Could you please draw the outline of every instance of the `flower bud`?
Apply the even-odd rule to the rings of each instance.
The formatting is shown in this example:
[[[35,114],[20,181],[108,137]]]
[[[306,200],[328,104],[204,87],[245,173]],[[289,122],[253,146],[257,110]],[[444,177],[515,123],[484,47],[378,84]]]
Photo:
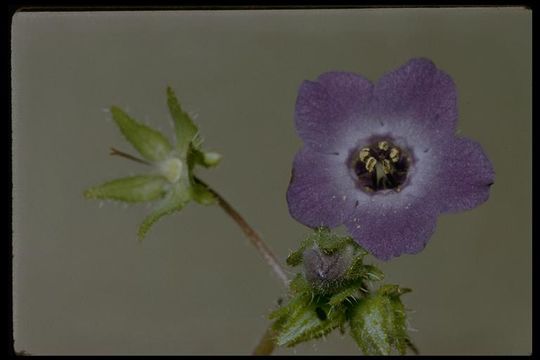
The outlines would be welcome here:
[[[221,161],[222,157],[222,155],[218,153],[214,152],[205,152],[204,154],[204,158],[203,160],[206,166],[215,166]]]
[[[316,247],[305,250],[303,254],[303,261],[305,277],[313,287],[323,290],[338,284],[341,282],[343,276],[350,265],[353,258],[353,250],[352,246],[344,246],[344,247],[330,254],[325,254],[320,248]]]

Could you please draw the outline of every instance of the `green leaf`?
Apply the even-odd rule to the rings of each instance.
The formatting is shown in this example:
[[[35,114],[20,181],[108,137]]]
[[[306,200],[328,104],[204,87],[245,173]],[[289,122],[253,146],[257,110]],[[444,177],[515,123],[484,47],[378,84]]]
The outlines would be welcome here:
[[[401,355],[405,354],[408,343],[408,337],[406,331],[406,321],[405,310],[399,296],[395,295],[396,285],[382,286],[377,293],[361,300],[352,308],[350,324],[352,335],[358,345],[365,355],[387,355],[391,354],[392,350],[397,350]]]
[[[142,223],[139,227],[138,236],[142,240],[146,235],[151,226],[162,217],[173,213],[182,209],[191,199],[189,187],[185,185],[185,182],[180,181],[179,183],[175,184],[173,188],[167,193],[165,197]]]
[[[111,106],[111,111],[113,119],[120,129],[124,136],[146,160],[153,162],[163,160],[171,152],[172,147],[166,137],[158,131],[136,121],[119,108],[115,106]]]
[[[171,87],[167,87],[167,102],[172,119],[173,117],[176,136],[176,148],[179,153],[183,155],[187,153],[190,144],[195,137],[198,131],[197,126],[192,121],[188,114],[183,111]]]
[[[156,200],[164,196],[168,182],[164,177],[157,175],[141,175],[116,179],[88,189],[84,192],[84,196],[88,199],[108,199],[122,201],[132,203]]]

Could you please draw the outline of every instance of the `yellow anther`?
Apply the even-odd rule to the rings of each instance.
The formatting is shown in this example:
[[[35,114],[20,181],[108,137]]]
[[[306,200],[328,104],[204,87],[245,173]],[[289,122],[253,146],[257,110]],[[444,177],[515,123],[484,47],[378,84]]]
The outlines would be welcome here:
[[[378,144],[378,148],[381,150],[385,151],[388,150],[389,146],[389,143],[386,141],[380,141]]]
[[[362,148],[359,153],[359,160],[362,162],[364,162],[367,156],[369,156],[370,152],[370,149],[368,148]]]
[[[396,148],[392,148],[390,151],[389,156],[393,163],[394,162],[398,162],[399,160],[399,150]]]
[[[373,157],[369,157],[366,162],[366,163],[365,167],[367,171],[371,173],[374,169],[376,164],[377,164],[377,160]]]

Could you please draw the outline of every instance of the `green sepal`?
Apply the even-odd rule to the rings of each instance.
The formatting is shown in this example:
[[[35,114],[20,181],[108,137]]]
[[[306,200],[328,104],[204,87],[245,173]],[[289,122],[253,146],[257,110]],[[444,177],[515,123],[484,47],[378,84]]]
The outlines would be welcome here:
[[[380,281],[384,280],[384,273],[374,265],[364,265],[364,277],[366,280],[375,281]]]
[[[406,319],[405,310],[399,296],[411,290],[409,289],[402,289],[395,285],[384,285],[374,294],[362,299],[351,309],[350,319],[351,335],[365,355],[389,355],[394,350],[403,355],[406,351],[409,342],[406,330]]]
[[[138,234],[139,239],[142,240],[146,235],[152,225],[164,216],[171,214],[182,209],[191,199],[191,193],[188,186],[187,187],[181,179],[180,182],[174,185],[162,200],[146,218],[142,222],[139,227]]]
[[[316,228],[301,244],[300,248],[290,253],[286,263],[291,266],[303,265],[303,271],[297,274],[289,285],[290,301],[270,314],[270,319],[274,320],[272,328],[276,334],[276,344],[280,346],[293,346],[299,343],[317,338],[337,328],[343,335],[347,328],[351,329],[352,336],[366,355],[389,354],[394,351],[404,354],[407,348],[418,351],[407,336],[405,310],[399,297],[411,290],[390,284],[382,286],[374,293],[369,290],[372,281],[382,281],[385,275],[376,266],[364,264],[364,258],[369,253],[351,238],[332,234],[329,228]],[[306,249],[310,249],[308,262],[304,257]]]
[[[296,250],[290,253],[286,259],[286,264],[293,267],[301,264],[303,260],[303,252],[305,249],[301,248],[303,249]]]
[[[287,264],[291,266],[296,266],[302,263],[303,253],[307,247],[313,246],[319,248],[324,254],[329,255],[341,250],[350,245],[354,248],[354,255],[362,257],[369,253],[360,246],[350,237],[345,237],[332,233],[330,229],[326,227],[319,227],[314,230],[307,238],[303,240],[300,248],[290,253],[287,259]]]
[[[214,193],[208,189],[205,185],[194,181],[191,185],[191,193],[193,200],[202,205],[208,205],[215,204],[218,200]]]
[[[271,321],[272,320],[287,318],[290,313],[297,307],[303,304],[312,297],[305,294],[301,294],[303,295],[299,295],[292,297],[287,304],[281,306],[275,310],[270,313],[268,317]]]
[[[379,269],[373,265],[367,265],[363,263],[363,255],[357,255],[353,259],[350,266],[344,276],[344,281],[354,281],[362,279],[362,280],[375,281],[380,281],[384,279],[384,273]]]
[[[403,288],[397,285],[393,284],[386,284],[381,286],[377,292],[382,295],[385,295],[393,298],[398,297],[404,294],[408,293],[412,291],[412,289],[408,288]]]
[[[123,135],[146,160],[154,162],[165,159],[172,149],[171,145],[165,136],[158,131],[136,121],[119,108],[115,106],[111,106],[111,112],[113,119],[120,129]]]
[[[313,244],[313,240],[311,236],[309,236],[301,242],[301,246],[296,250],[291,252],[288,256],[286,260],[287,265],[294,267],[300,265],[303,261],[303,253],[307,247],[312,246]]]
[[[196,136],[198,131],[197,127],[193,122],[187,113],[183,111],[173,90],[171,87],[167,87],[167,102],[169,110],[174,122],[175,133],[176,137],[176,149],[183,157],[187,152],[190,145]]]
[[[314,301],[305,301],[305,300],[290,310],[285,319],[281,319],[276,342],[278,346],[286,346],[291,347],[299,343],[315,339],[327,334],[345,322],[345,313],[340,309],[334,309],[330,312],[330,306],[323,304],[319,305]]]
[[[352,285],[331,296],[328,302],[329,305],[333,306],[337,306],[346,301],[350,304],[357,301],[360,298],[358,286],[356,285]]]
[[[311,294],[312,290],[311,286],[310,285],[306,279],[301,275],[303,274],[298,273],[289,284],[289,288],[292,293],[295,294]]]
[[[311,240],[326,254],[331,254],[341,249],[345,246],[351,242],[351,238],[347,237],[343,237],[338,235],[331,232],[329,228],[324,227],[320,227],[315,230],[310,236]]]
[[[133,203],[157,200],[165,195],[168,182],[165,178],[159,175],[140,175],[116,179],[87,189],[84,193],[85,198],[90,199],[108,199]]]
[[[358,255],[360,256],[354,256],[349,267],[344,275],[344,279],[347,280],[351,280],[353,281],[364,277],[366,272],[365,266],[363,262],[363,255]]]

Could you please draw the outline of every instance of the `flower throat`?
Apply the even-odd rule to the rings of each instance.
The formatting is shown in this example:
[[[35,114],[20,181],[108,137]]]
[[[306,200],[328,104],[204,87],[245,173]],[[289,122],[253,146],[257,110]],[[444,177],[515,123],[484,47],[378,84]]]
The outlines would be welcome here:
[[[374,192],[382,190],[388,190],[401,191],[401,186],[405,182],[410,164],[410,158],[408,154],[388,140],[382,140],[360,149],[353,159],[353,168],[363,189],[368,192]]]

